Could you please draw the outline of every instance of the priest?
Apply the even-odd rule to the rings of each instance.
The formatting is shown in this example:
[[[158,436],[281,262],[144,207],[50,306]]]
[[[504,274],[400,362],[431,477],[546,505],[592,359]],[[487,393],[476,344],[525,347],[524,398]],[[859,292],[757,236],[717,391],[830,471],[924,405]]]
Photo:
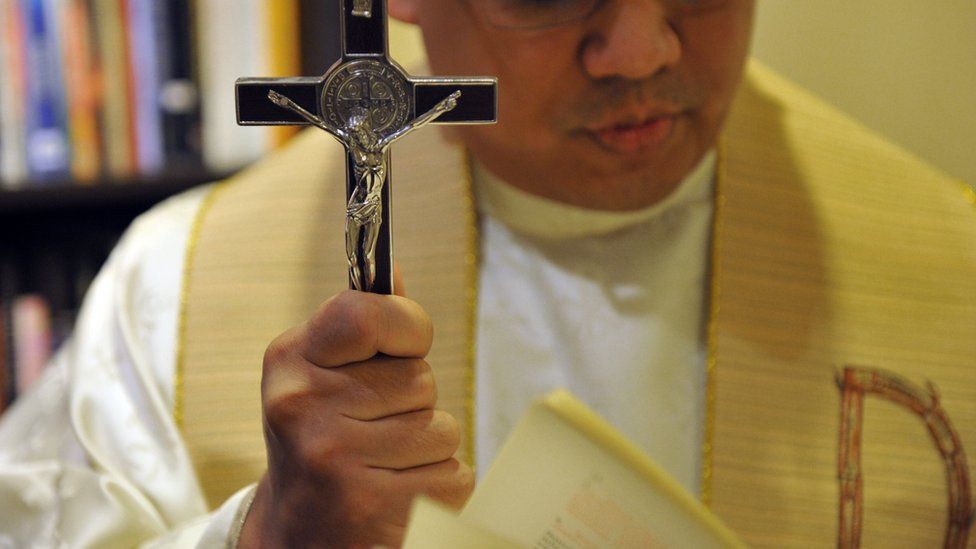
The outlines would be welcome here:
[[[976,206],[974,194],[747,57],[753,0],[475,0],[389,0],[390,14],[421,27],[433,73],[499,75],[498,124],[413,134],[395,147],[395,237],[400,269],[394,297],[342,290],[347,281],[342,223],[345,153],[329,136],[314,128],[256,166],[225,182],[177,196],[135,222],[92,287],[75,334],[37,389],[5,416],[0,431],[0,530],[14,545],[129,546],[144,542],[193,546],[366,546],[399,543],[411,498],[420,492],[459,506],[532,396],[565,385],[611,421],[754,546],[965,546],[972,517],[967,449],[976,441]]]

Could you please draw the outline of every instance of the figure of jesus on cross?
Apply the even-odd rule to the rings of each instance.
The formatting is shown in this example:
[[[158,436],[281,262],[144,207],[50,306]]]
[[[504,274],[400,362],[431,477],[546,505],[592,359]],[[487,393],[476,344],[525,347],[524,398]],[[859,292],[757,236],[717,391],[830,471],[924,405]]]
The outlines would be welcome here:
[[[445,113],[455,108],[461,92],[456,90],[426,112],[407,124],[380,138],[372,126],[370,112],[362,107],[351,113],[345,127],[330,127],[320,118],[274,90],[270,90],[267,97],[277,105],[295,112],[312,124],[326,131],[343,143],[353,159],[356,185],[348,200],[346,210],[346,250],[351,280],[355,289],[368,291],[373,286],[376,276],[375,251],[382,215],[382,193],[386,179],[390,144],[413,131],[426,125]]]
[[[386,0],[339,0],[342,58],[320,77],[264,78],[240,78],[236,84],[239,125],[312,124],[328,132],[345,146],[347,153],[346,253],[349,265],[350,286],[358,290],[387,294],[392,293],[392,235],[390,229],[391,146],[394,141],[428,124],[489,124],[495,122],[497,106],[496,79],[480,77],[411,77],[387,56]]]

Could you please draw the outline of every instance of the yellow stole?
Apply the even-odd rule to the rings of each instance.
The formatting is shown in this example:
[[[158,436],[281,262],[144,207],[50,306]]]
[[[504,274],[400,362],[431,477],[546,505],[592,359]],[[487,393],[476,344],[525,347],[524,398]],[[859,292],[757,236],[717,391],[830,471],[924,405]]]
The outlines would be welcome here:
[[[845,365],[882,368],[917,384],[930,379],[941,391],[941,403],[964,443],[976,445],[976,210],[962,185],[945,178],[808,94],[753,62],[722,139],[712,259],[708,412],[703,458],[704,498],[748,543],[772,547],[837,545],[840,484],[838,472],[841,396],[835,375]],[[266,344],[285,329],[304,320],[324,298],[346,287],[341,213],[344,207],[343,150],[330,137],[317,130],[304,132],[286,148],[216,188],[201,211],[188,253],[181,331],[176,413],[211,505],[260,477],[265,467],[259,396],[261,361]],[[440,406],[458,417],[466,438],[461,457],[471,456],[473,336],[477,247],[476,222],[463,153],[431,129],[405,139],[394,148],[394,244],[411,296],[429,311],[437,329],[430,357],[440,389]],[[863,543],[867,546],[930,546],[943,540],[946,524],[946,471],[920,418],[903,407],[870,395],[864,399],[860,470],[863,480]]]

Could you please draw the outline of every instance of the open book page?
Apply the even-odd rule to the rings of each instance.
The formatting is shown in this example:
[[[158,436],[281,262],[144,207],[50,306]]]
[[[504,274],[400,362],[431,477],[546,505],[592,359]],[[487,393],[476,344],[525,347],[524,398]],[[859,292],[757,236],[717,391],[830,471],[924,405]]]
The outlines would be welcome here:
[[[534,405],[515,428],[460,516],[463,520],[500,533],[519,544],[538,549],[613,547],[655,548],[660,547],[745,547],[719,519],[610,425],[565,391],[556,391]]]
[[[460,517],[452,510],[421,495],[415,500],[411,510],[410,521],[402,549],[525,549],[525,546],[514,543],[488,530],[466,521]]]

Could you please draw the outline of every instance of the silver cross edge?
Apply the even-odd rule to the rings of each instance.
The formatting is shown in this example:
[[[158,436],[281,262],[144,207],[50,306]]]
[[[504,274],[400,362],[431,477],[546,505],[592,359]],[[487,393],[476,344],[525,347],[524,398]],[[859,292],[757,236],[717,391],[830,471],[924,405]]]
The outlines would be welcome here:
[[[341,8],[340,30],[343,56],[321,77],[262,78],[258,77],[239,78],[236,84],[238,125],[315,125],[331,134],[345,146],[347,153],[346,250],[351,288],[382,294],[393,293],[392,242],[390,215],[390,146],[395,140],[429,123],[446,124],[486,124],[496,122],[497,100],[497,79],[484,77],[438,78],[409,76],[388,54],[386,0],[338,0]]]

